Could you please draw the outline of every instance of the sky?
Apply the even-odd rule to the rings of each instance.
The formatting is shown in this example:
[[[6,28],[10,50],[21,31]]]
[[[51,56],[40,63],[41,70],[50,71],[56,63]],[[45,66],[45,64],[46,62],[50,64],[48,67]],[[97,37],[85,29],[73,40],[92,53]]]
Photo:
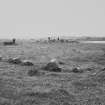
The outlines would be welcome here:
[[[51,36],[105,36],[105,0],[0,0],[0,38],[11,38],[15,37],[16,38],[37,38]]]

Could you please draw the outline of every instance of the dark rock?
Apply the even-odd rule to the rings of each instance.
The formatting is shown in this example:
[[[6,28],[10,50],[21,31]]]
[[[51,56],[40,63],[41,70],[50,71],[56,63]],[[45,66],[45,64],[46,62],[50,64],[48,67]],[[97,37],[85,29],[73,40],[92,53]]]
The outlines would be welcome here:
[[[34,65],[32,61],[25,60],[21,62],[23,63],[20,65],[29,66],[33,66]]]
[[[100,71],[105,71],[105,68],[104,68]]]
[[[82,73],[84,71],[78,67],[76,67],[72,69],[72,72],[77,73]]]
[[[15,43],[16,39],[14,38],[13,37],[12,41],[6,41],[2,43],[5,45],[18,45]]]
[[[59,61],[60,66],[61,65],[62,65],[66,64],[62,61]]]
[[[51,62],[47,64],[43,69],[48,71],[61,72],[61,68],[59,67],[57,63],[53,62]]]
[[[95,69],[92,68],[86,68],[86,71],[91,71]]]
[[[21,64],[21,62],[20,58],[9,58],[7,61],[7,62],[15,64]]]

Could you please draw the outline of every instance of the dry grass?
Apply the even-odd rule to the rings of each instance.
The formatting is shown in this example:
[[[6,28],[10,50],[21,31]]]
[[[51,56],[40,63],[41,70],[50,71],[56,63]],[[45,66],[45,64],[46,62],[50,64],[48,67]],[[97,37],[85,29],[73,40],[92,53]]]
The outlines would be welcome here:
[[[8,58],[19,57],[23,60],[27,59],[32,61],[34,64],[34,66],[24,66],[16,64],[11,64],[7,62],[3,61],[0,61],[0,105],[104,105],[105,103],[105,71],[101,71],[104,66],[105,59],[101,57],[104,57],[104,53],[105,45],[97,44],[77,44],[61,43],[63,44],[57,43],[51,43],[53,44],[43,43],[21,42],[16,46],[6,46],[0,45],[0,54],[1,54],[3,58],[7,59]],[[52,58],[56,58],[60,62],[58,67],[62,68],[62,72],[55,72],[43,71],[41,68],[45,66]],[[81,73],[74,73],[73,74],[72,69],[78,66],[84,71]],[[32,74],[30,77],[30,73]]]

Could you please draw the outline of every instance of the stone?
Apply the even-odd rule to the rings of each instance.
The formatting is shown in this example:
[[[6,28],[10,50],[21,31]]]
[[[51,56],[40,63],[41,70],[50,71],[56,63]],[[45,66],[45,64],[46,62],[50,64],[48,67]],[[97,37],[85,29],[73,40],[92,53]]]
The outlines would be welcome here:
[[[7,61],[10,63],[17,64],[21,64],[21,62],[20,58],[9,58]]]
[[[22,63],[22,65],[27,66],[33,66],[34,65],[32,61],[27,60],[23,60]]]
[[[49,62],[44,68],[44,70],[56,72],[61,72],[61,69],[56,62]]]
[[[76,67],[72,69],[72,72],[77,73],[82,73],[83,71],[80,67]]]

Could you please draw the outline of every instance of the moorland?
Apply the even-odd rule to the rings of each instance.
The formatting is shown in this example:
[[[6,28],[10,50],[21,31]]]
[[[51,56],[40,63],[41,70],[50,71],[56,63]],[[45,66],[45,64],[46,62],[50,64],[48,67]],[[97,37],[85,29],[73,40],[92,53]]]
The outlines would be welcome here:
[[[0,105],[105,105],[105,44],[91,43],[63,43],[59,42],[51,43],[37,42],[33,40],[17,40],[18,45],[8,46],[4,46],[1,40],[0,45],[0,54],[3,60],[0,60]],[[42,67],[48,63],[53,58],[57,60],[59,64],[58,64],[62,71],[60,72],[47,71],[40,68]],[[23,60],[31,60],[34,64],[34,66],[24,66],[17,64],[12,64],[4,60],[10,58],[16,58],[14,57],[18,57]],[[38,72],[32,76],[31,76],[27,73],[31,70],[37,70]],[[76,68],[74,67],[78,67],[84,72],[72,72],[73,68]]]

